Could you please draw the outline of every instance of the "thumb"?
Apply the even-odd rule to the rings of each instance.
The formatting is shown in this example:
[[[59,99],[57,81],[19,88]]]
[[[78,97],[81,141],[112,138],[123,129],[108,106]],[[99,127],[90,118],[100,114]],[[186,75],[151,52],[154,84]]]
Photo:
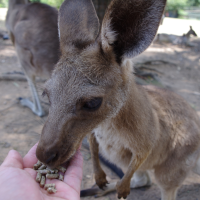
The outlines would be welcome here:
[[[1,166],[2,167],[11,167],[23,169],[23,160],[21,156],[18,152],[14,150],[10,150],[7,156]]]

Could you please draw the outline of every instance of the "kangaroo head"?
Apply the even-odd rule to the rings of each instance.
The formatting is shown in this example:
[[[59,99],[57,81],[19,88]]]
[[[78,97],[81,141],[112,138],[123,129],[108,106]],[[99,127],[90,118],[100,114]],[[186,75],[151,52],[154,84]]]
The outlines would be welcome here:
[[[195,31],[193,30],[192,26],[190,26],[190,30],[189,31],[190,35],[192,35],[196,37],[197,37],[197,35]]]
[[[124,105],[130,91],[130,85],[133,81],[132,68],[130,59],[142,52],[150,45],[157,31],[163,12],[165,4],[165,0],[116,0],[112,1],[105,15],[100,32],[98,19],[91,0],[65,0],[60,9],[59,14],[59,26],[60,44],[62,55],[51,77],[46,83],[45,89],[44,93],[48,96],[50,104],[49,115],[43,128],[39,144],[36,152],[38,159],[52,167],[59,165],[71,158],[79,147],[83,138],[107,119],[115,117],[119,111]]]

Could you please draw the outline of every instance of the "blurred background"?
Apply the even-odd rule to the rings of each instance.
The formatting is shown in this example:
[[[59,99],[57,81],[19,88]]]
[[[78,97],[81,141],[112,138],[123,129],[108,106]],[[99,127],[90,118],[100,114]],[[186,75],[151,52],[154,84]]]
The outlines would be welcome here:
[[[200,26],[200,0],[168,0],[161,24],[158,30],[158,33],[151,45],[146,51],[134,59],[135,77],[137,83],[144,85],[151,84],[172,90],[182,96],[197,112],[200,116]],[[0,0],[0,165],[11,148],[19,151],[23,157],[27,152],[38,140],[47,115],[41,118],[32,113],[29,109],[19,104],[18,97],[22,97],[32,98],[30,90],[27,82],[18,60],[16,52],[5,26],[5,21],[8,4],[8,0]],[[192,174],[191,174],[179,191],[178,196],[178,200],[200,200],[200,179]],[[84,159],[84,171],[83,175],[82,188],[88,188],[94,185],[94,180],[92,172],[91,156],[87,147],[83,146],[82,151]],[[147,199],[154,200],[160,199],[160,193],[158,188],[154,182],[152,187],[139,189],[131,191],[130,200],[143,200]],[[101,22],[110,0],[93,0],[94,5]],[[37,90],[43,107],[46,113],[48,113],[48,100],[41,96],[43,89],[44,79],[36,79]],[[50,5],[58,9],[64,0],[33,0],[30,2],[38,2]],[[118,177],[112,171],[105,166],[103,166],[108,176],[109,183],[118,179]],[[115,193],[111,193],[105,197],[100,197],[99,200],[109,200],[116,199]],[[85,197],[84,199],[94,199],[94,197]]]
[[[165,12],[167,17],[179,18],[184,19],[200,19],[200,0],[168,0],[167,3],[166,10]],[[94,4],[100,18],[102,19],[102,18],[107,7],[111,0],[92,0]],[[59,8],[63,1],[61,0],[30,0],[30,2],[39,2],[43,3]],[[0,7],[3,8],[7,8],[8,6],[8,0],[0,0]]]

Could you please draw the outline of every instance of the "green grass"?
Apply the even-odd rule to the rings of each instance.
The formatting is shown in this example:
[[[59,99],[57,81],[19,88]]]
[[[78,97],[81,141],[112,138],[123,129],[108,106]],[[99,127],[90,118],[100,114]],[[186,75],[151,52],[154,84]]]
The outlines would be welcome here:
[[[8,7],[8,0],[0,0],[0,8],[4,8]]]

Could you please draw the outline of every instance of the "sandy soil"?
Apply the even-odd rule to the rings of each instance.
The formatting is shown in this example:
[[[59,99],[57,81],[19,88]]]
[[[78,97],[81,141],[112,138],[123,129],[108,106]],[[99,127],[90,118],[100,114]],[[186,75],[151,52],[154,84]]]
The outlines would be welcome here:
[[[185,98],[196,111],[200,114],[200,54],[199,47],[189,48],[170,45],[153,44],[147,51],[135,59],[135,63],[143,63],[146,61],[156,61],[149,65],[147,71],[153,72],[157,71],[159,81],[155,81],[148,77],[146,81],[155,84],[171,89]],[[29,90],[27,82],[19,81],[0,81],[0,152],[0,162],[1,164],[10,149],[15,149],[23,155],[39,140],[41,130],[45,121],[46,117],[40,118],[36,116],[28,109],[21,106],[18,102],[17,97],[24,97],[31,98],[31,94]],[[10,41],[4,41],[0,39],[0,75],[9,72],[18,71],[16,72],[22,71],[18,62],[14,48]],[[200,200],[200,178],[193,174],[191,174],[180,189],[178,193],[178,200]],[[131,200],[156,200],[160,199],[160,192],[158,187],[153,180],[153,185],[150,187],[138,189],[133,189],[128,199]],[[87,149],[82,148],[82,151],[84,159],[84,168],[82,188],[88,188],[94,185],[90,153]],[[118,179],[115,174],[105,167],[104,167],[110,181],[114,181]],[[112,193],[104,197],[98,198],[101,200],[111,200],[116,199],[116,193]],[[43,84],[38,82],[38,88],[40,95],[41,93]],[[94,197],[81,198],[84,199],[94,199]],[[46,104],[42,103],[46,106],[46,111],[48,111]],[[142,64],[142,66],[147,67],[146,65]]]

